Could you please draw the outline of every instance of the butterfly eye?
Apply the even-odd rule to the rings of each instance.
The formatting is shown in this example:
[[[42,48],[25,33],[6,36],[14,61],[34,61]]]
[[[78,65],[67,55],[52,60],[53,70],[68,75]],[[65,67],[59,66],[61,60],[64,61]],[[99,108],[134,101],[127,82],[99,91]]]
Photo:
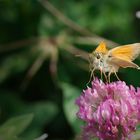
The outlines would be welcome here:
[[[99,54],[97,54],[96,58],[99,59],[101,58]]]

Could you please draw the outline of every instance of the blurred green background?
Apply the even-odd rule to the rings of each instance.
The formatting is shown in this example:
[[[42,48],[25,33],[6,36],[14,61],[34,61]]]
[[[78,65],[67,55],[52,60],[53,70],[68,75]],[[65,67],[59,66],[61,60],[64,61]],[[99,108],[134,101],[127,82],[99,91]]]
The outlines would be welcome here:
[[[0,140],[34,140],[45,133],[49,134],[47,140],[72,140],[80,134],[82,123],[76,116],[76,113],[78,109],[75,104],[75,100],[81,93],[89,79],[89,72],[88,61],[86,60],[88,52],[92,52],[101,41],[105,40],[109,48],[113,47],[119,44],[126,44],[140,42],[140,13],[138,12],[140,9],[140,0],[135,0],[131,1],[125,0],[121,1],[105,0],[51,0],[27,0],[0,0],[0,125]],[[124,80],[128,85],[133,84],[135,87],[140,86],[140,74],[138,70],[127,68],[129,69],[121,69],[118,74],[121,80]],[[139,57],[135,62],[140,65]],[[112,80],[116,80],[114,76],[112,76]],[[74,57],[77,55],[81,55],[81,57]],[[100,75],[97,71],[95,75]]]

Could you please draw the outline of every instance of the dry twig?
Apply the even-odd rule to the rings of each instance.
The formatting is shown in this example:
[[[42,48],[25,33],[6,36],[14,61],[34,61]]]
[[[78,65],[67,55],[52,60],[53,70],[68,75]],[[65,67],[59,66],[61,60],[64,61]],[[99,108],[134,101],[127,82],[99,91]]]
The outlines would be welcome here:
[[[99,45],[99,42],[104,41],[110,46],[115,46],[116,44],[116,43],[110,40],[104,38],[92,33],[86,29],[82,27],[67,17],[55,7],[47,0],[39,0],[39,1],[42,5],[44,8],[45,8],[53,15],[58,19],[64,24],[66,25],[75,31],[76,31],[85,36],[89,36],[93,38],[94,38],[95,41],[98,42]]]

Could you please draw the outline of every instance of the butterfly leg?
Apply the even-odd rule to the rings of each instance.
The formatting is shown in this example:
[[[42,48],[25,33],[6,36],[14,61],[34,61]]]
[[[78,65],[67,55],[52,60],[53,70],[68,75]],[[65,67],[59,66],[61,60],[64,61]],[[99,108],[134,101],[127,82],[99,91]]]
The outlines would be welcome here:
[[[94,67],[91,72],[90,79],[91,81],[92,78],[95,79],[94,73],[95,69]]]
[[[101,80],[103,80],[103,72],[101,68],[100,71]]]
[[[106,81],[108,82],[108,79],[106,74],[103,70],[103,74],[104,76]]]
[[[110,79],[112,72],[111,70],[108,74],[108,83],[110,83]]]
[[[116,75],[117,80],[121,81],[116,72],[114,70],[115,77]]]
[[[95,79],[94,73],[95,69],[95,67],[91,70],[90,77],[90,78],[87,84],[85,85],[88,85],[92,79],[92,78]]]

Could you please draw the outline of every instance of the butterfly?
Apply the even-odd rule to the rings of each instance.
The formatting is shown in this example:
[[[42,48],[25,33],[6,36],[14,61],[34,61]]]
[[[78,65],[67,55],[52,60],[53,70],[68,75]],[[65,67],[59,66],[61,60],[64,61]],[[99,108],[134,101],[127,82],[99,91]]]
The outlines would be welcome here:
[[[101,42],[98,46],[93,52],[89,54],[89,61],[91,74],[91,78],[94,77],[94,71],[96,70],[100,70],[101,74],[101,79],[103,73],[105,77],[108,82],[110,82],[110,77],[113,72],[116,76],[118,80],[120,80],[118,76],[117,77],[117,73],[120,67],[121,68],[125,68],[130,67],[138,69],[140,69],[140,67],[132,61],[137,58],[140,53],[140,43],[137,43],[125,45],[119,46],[109,50],[107,48],[105,42]],[[105,74],[108,73],[108,75]]]

